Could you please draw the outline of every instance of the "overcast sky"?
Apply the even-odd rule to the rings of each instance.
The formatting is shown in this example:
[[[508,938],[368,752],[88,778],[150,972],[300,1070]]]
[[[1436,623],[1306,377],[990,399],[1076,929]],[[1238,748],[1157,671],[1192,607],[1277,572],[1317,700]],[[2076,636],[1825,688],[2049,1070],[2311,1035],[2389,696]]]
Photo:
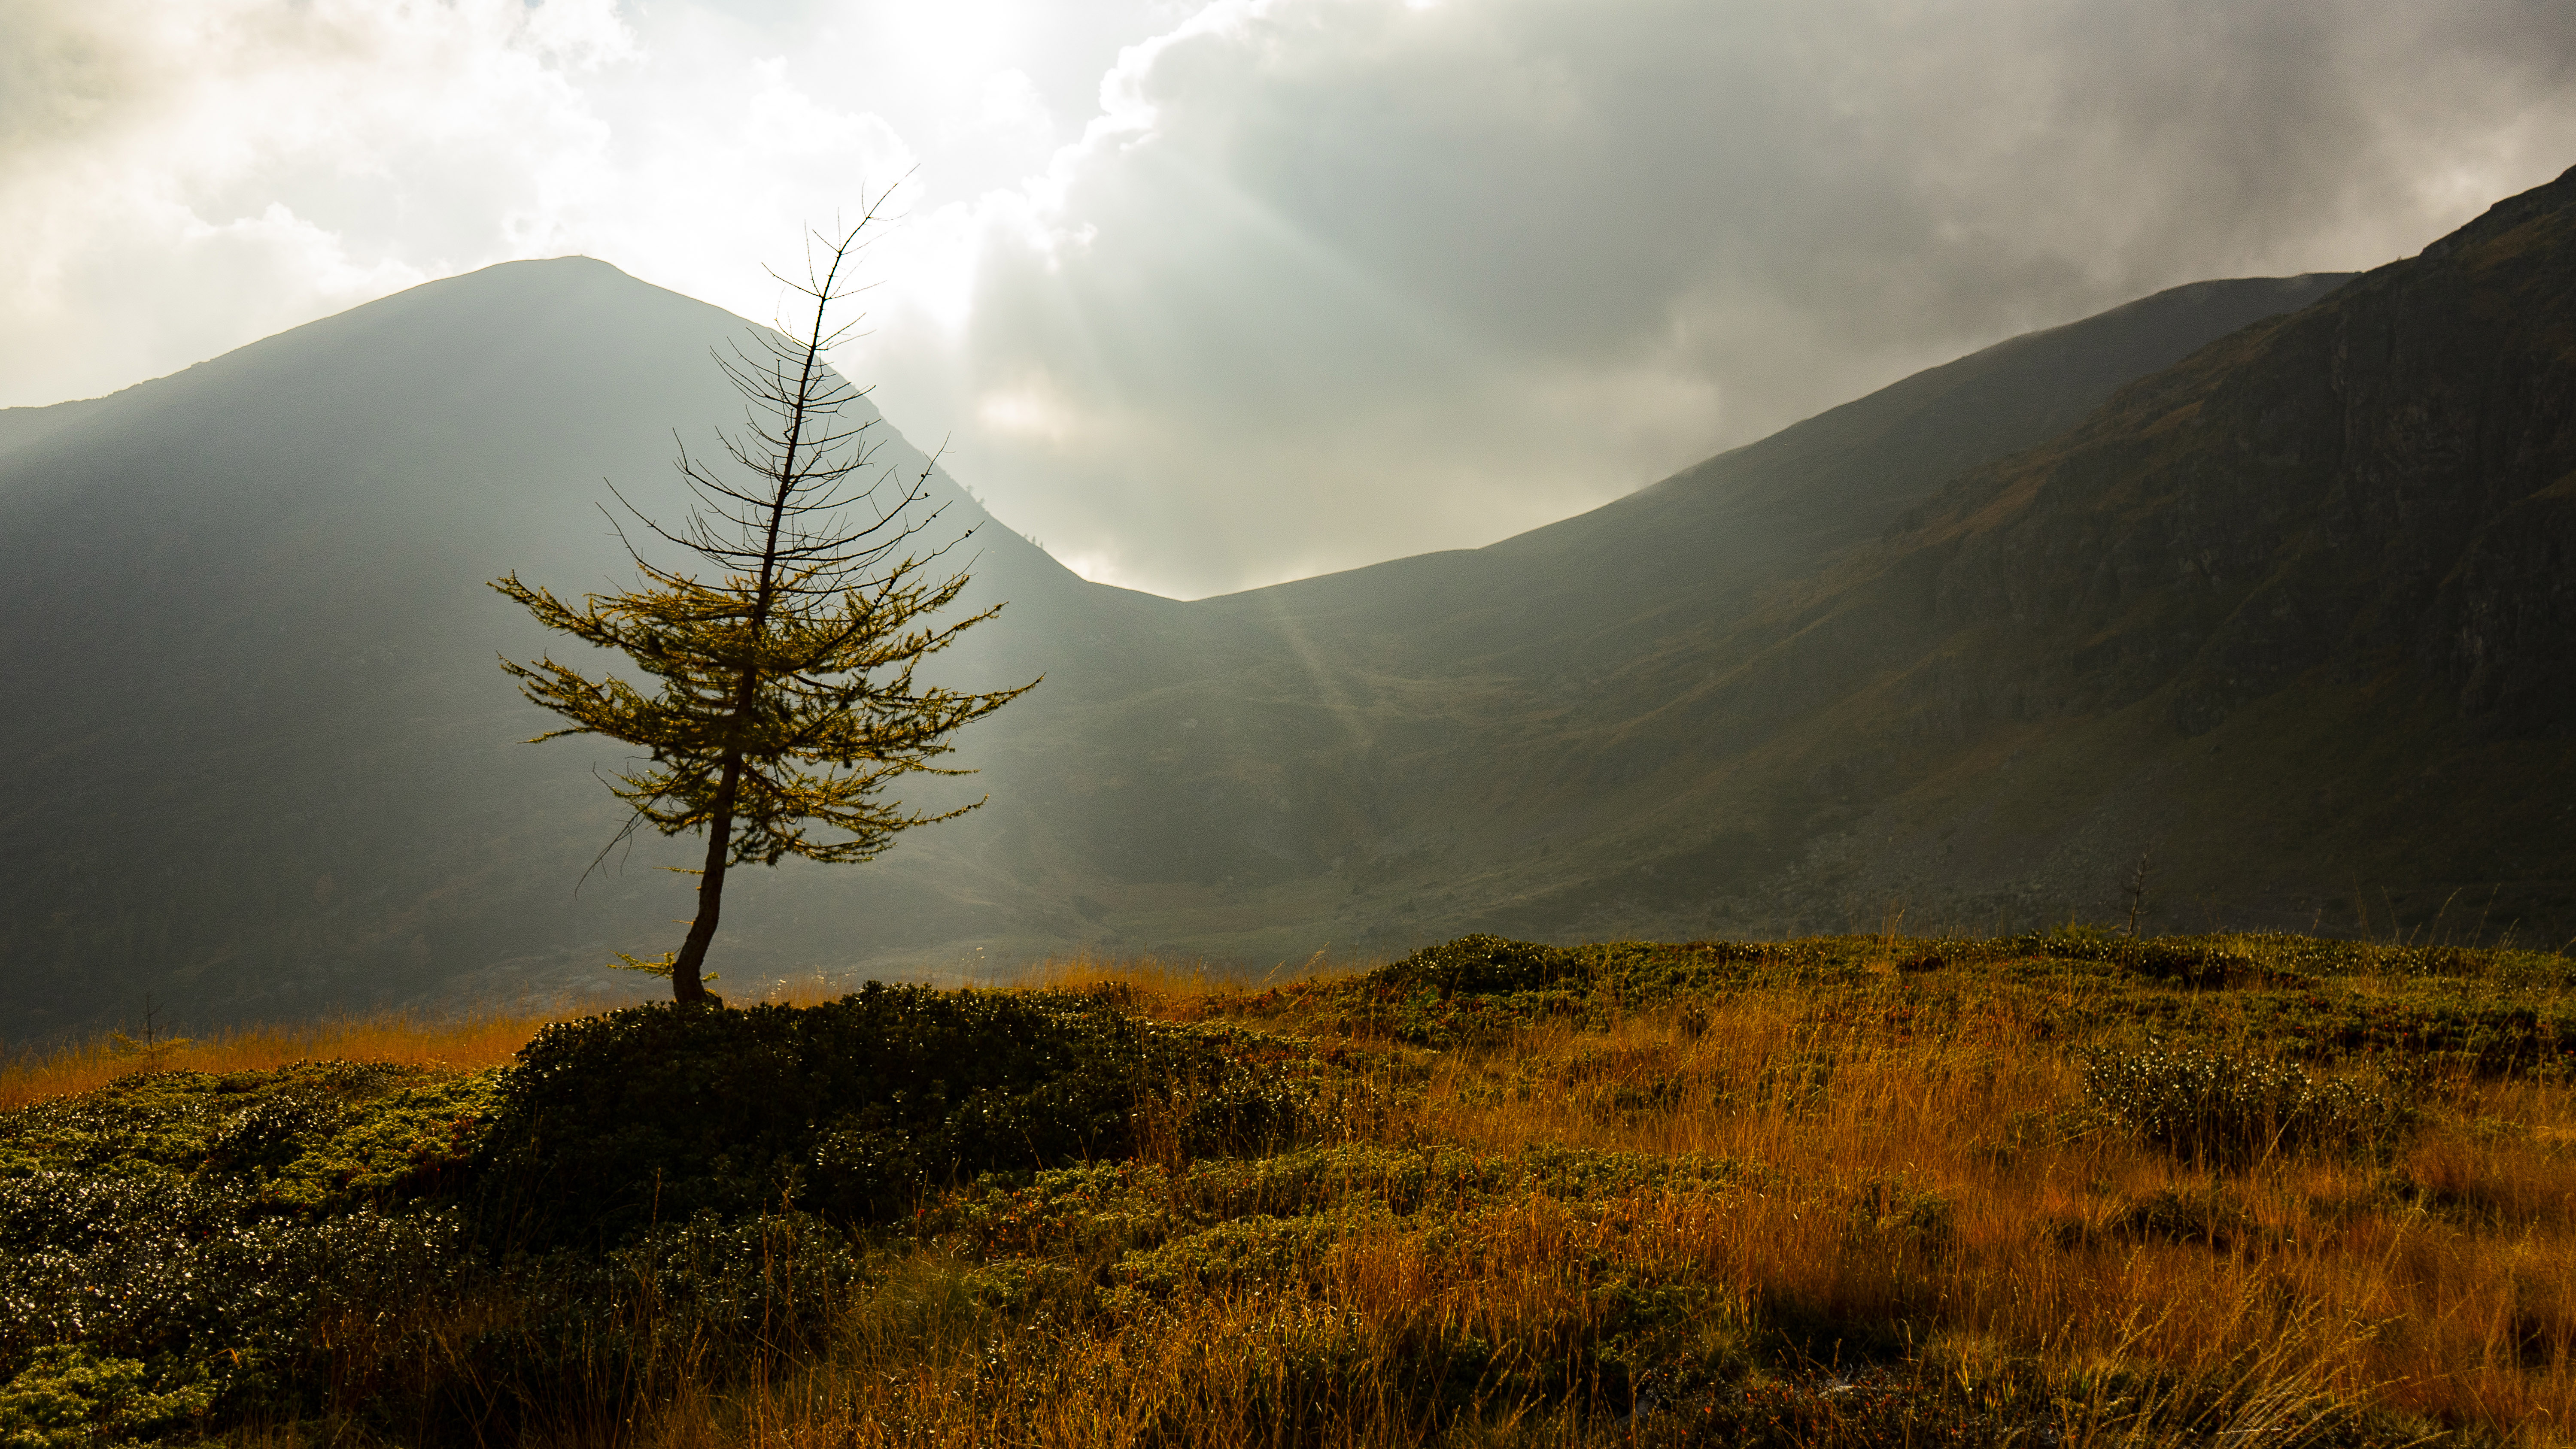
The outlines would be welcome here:
[[[839,357],[916,443],[950,439],[952,471],[1007,521],[1092,578],[1190,597],[1501,536],[1580,510],[1930,363],[2188,279],[2376,266],[2576,163],[2576,7],[2563,0],[1345,0],[818,0],[728,4],[691,0],[0,0],[0,405],[103,394],[416,282],[512,258],[580,253],[764,320],[778,300],[759,267],[793,257],[799,229],[908,174],[900,223],[873,254],[872,334]]]

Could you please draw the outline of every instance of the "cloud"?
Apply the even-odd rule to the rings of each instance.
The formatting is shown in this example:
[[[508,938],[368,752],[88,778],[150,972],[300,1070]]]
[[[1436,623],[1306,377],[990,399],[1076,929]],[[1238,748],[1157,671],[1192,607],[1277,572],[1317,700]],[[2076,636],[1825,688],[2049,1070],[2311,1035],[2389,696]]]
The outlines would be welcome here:
[[[1065,28],[1076,11],[1127,39],[1173,19],[1169,0],[1120,0],[1074,8],[1039,0],[960,0],[941,6],[826,1],[751,6],[684,0],[621,8],[610,0],[222,0],[177,7],[136,0],[21,0],[0,10],[0,213],[13,221],[0,304],[0,405],[49,402],[121,387],[420,280],[513,258],[586,252],[719,304],[765,317],[778,296],[761,267],[789,259],[803,226],[853,212],[869,196],[933,158],[914,194],[932,204],[1035,174],[1088,116],[1116,37]],[[304,227],[292,238],[267,226],[280,206]]]
[[[1375,0],[1232,0],[1125,54],[1103,84],[1103,115],[1038,188],[949,223],[977,231],[973,302],[938,368],[932,329],[889,335],[876,354],[897,408],[960,419],[959,460],[1005,515],[1124,580],[1188,595],[1496,537],[1555,518],[1968,348],[2201,276],[2370,266],[2410,251],[2495,198],[2576,162],[2576,15],[2557,5],[2480,0],[2439,10],[2368,3],[1952,3],[1497,0],[1415,7]]]
[[[0,214],[22,219],[0,317],[11,345],[0,353],[0,398],[33,401],[124,384],[450,269],[449,257],[477,257],[549,204],[549,182],[607,139],[567,77],[623,58],[632,39],[605,3],[559,0],[533,11],[512,0],[397,6],[326,0],[292,6],[237,0],[173,7],[132,0],[84,0],[84,4],[15,6],[0,51],[13,57],[4,93],[22,98],[0,113]]]
[[[758,317],[776,297],[758,265],[916,163],[907,222],[878,249],[874,333],[841,360],[918,441],[952,437],[952,467],[1006,518],[1098,577],[1187,596],[1500,536],[1559,517],[1970,347],[2196,277],[2368,266],[2411,251],[2495,199],[2576,163],[2576,12],[2553,0],[2158,0],[2120,7],[2051,0],[1443,0],[1176,0],[726,3],[339,0],[20,0],[0,28],[0,214],[24,219],[0,296],[0,401],[37,402],[121,385],[416,280],[511,257],[577,251]]]

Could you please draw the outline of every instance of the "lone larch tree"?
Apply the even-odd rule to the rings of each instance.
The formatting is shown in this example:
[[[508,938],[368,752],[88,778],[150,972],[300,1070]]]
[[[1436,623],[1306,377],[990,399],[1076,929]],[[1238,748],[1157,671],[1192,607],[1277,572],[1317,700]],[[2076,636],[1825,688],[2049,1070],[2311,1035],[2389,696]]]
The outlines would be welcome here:
[[[1001,608],[946,618],[969,579],[938,564],[968,533],[938,548],[919,538],[941,512],[926,506],[932,463],[913,476],[878,464],[877,419],[850,412],[863,395],[824,361],[856,324],[831,317],[858,289],[848,276],[874,210],[846,234],[811,236],[804,278],[777,277],[810,311],[810,321],[760,330],[716,358],[747,405],[744,429],[718,432],[724,462],[691,455],[684,442],[675,461],[693,496],[684,518],[667,528],[610,488],[626,515],[617,528],[642,579],[634,590],[585,596],[577,607],[511,573],[491,583],[548,627],[625,655],[660,687],[650,694],[614,677],[592,678],[551,658],[502,664],[528,698],[571,722],[536,739],[597,733],[650,753],[608,784],[633,810],[620,840],[645,823],[666,834],[707,833],[694,919],[678,951],[632,964],[669,975],[678,1002],[711,1003],[703,969],[731,866],[795,857],[849,863],[880,855],[899,831],[956,817],[984,801],[937,813],[914,812],[885,797],[886,787],[905,774],[966,774],[937,764],[954,732],[1035,686],[976,693],[920,682],[916,667]],[[644,556],[626,522],[706,566],[662,567]]]

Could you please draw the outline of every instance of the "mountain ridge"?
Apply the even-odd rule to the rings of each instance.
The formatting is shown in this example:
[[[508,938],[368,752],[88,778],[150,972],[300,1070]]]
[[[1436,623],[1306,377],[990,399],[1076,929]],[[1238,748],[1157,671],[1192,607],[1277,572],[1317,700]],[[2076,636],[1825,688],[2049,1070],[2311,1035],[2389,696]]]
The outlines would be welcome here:
[[[2208,744],[2129,703],[2025,717],[1969,638],[1942,624],[1940,532],[1980,478],[2020,477],[2157,378],[2367,283],[2314,276],[2192,284],[1931,369],[1585,514],[1505,541],[1187,604],[1083,581],[989,517],[941,470],[931,480],[955,527],[979,527],[971,599],[1011,607],[943,664],[966,683],[1048,682],[962,741],[980,776],[924,803],[993,802],[863,870],[748,872],[715,962],[725,973],[962,971],[1055,949],[1166,950],[1238,960],[1395,949],[1475,928],[1553,939],[1840,926],[1902,908],[1955,918],[2096,910],[2142,841],[2160,851],[2214,807],[2178,751]],[[736,415],[704,349],[747,322],[586,260],[557,258],[436,282],[48,419],[0,418],[0,664],[67,685],[0,703],[0,728],[43,764],[0,792],[0,825],[17,841],[0,895],[0,947],[24,965],[0,990],[15,1035],[136,1009],[142,991],[208,1019],[392,1000],[598,989],[611,950],[658,951],[688,907],[660,842],[572,893],[616,815],[574,747],[518,748],[544,721],[510,695],[491,658],[550,646],[480,587],[505,568],[564,589],[621,569],[595,513],[603,473],[628,488],[668,467],[668,432]],[[2383,714],[2398,745],[2469,759],[2432,705],[2377,677],[2302,683],[2313,709],[2262,695],[2212,727],[2230,749]],[[2460,594],[2491,642],[2552,637],[2560,606],[2499,552],[2497,587]],[[2281,871],[2218,905],[2252,920],[2322,905],[2316,880]],[[2515,663],[2476,687],[2517,701],[2531,670]],[[892,461],[928,463],[889,431]]]

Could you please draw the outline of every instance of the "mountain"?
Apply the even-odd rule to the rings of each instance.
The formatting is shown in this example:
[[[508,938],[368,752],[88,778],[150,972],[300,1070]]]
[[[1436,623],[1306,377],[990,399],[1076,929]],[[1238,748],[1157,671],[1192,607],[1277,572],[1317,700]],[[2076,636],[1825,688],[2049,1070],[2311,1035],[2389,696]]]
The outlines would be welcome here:
[[[1050,802],[1041,819],[1070,823],[1054,895],[1092,900],[1088,920],[1062,911],[1052,930],[1124,946],[1174,941],[1269,960],[1334,941],[1351,949],[1399,949],[1470,928],[1559,938],[1642,929],[1770,929],[1847,920],[1849,902],[1804,893],[1747,895],[1795,860],[1813,833],[1841,829],[1834,804],[1821,816],[1742,753],[1772,724],[1750,717],[1676,738],[1664,733],[1776,595],[1861,550],[1959,471],[2039,443],[2080,421],[2121,386],[2252,322],[2315,302],[2349,279],[2339,275],[2198,283],[1980,351],[1703,463],[1609,506],[1479,550],[1425,555],[1194,605],[1271,631],[1288,650],[1229,674],[1189,678],[1147,695],[1104,698],[1050,738],[1025,787]],[[1821,650],[1798,665],[1830,676],[1858,662]],[[1075,884],[1074,859],[1105,879]]]
[[[2450,910],[2450,930],[2517,926],[2555,947],[2576,927],[2576,544],[2576,172],[2491,210],[2415,258],[2373,271],[2316,306],[2241,332],[2125,390],[2083,424],[2040,448],[1966,473],[1915,514],[1837,588],[1839,608],[1909,613],[1919,640],[1912,662],[1873,681],[1899,734],[1958,720],[1957,768],[2006,741],[2030,752],[2022,783],[1927,775],[1881,797],[1868,828],[1916,840],[1928,822],[2060,813],[2070,797],[2165,856],[2173,895],[2224,919],[2408,927]],[[2008,848],[2000,828],[1961,829],[1967,857]]]
[[[1581,516],[1502,542],[1191,604],[1086,583],[993,520],[941,470],[930,484],[984,601],[1009,607],[943,663],[962,684],[1046,683],[970,734],[950,799],[992,802],[860,869],[746,872],[712,963],[731,980],[799,970],[964,971],[1082,945],[1259,960],[1400,948],[1472,928],[1559,939],[1877,925],[1976,926],[2112,913],[2142,852],[2156,924],[2576,930],[2570,895],[2568,482],[2569,180],[2515,199],[2420,256],[2367,274],[2197,283],[1934,368]],[[651,509],[671,506],[670,444],[740,415],[707,353],[750,324],[584,259],[512,264],[414,289],[107,398],[0,414],[0,729],[21,765],[1,782],[0,1029],[17,1040],[164,1005],[191,1021],[298,1015],[329,1006],[615,988],[610,953],[667,949],[689,912],[684,847],[647,840],[585,872],[621,817],[590,775],[614,750],[516,743],[546,727],[493,664],[550,645],[482,582],[507,570],[563,590],[622,577],[602,477]],[[889,435],[898,472],[927,462]]]
[[[1876,490],[1823,470],[1767,490],[1746,466],[1797,429],[1555,531],[1607,530],[1621,510],[1669,518],[1665,559],[1615,546],[1560,571],[1546,530],[1484,552],[1525,564],[1534,597],[1564,599],[1589,576],[1610,601],[1557,612],[1522,636],[1452,611],[1453,669],[1480,671],[1490,704],[1472,767],[1442,772],[1437,748],[1389,764],[1417,825],[1366,872],[1381,899],[1416,910],[1425,936],[1476,926],[1528,935],[1774,931],[1908,919],[1925,928],[2114,914],[2142,856],[2156,924],[2499,932],[2556,945],[2576,929],[2576,758],[2565,709],[2576,682],[2576,627],[2568,577],[2575,410],[2576,175],[2502,204],[2454,236],[2128,384],[2066,431],[1988,456],[1906,507],[1922,475]],[[1686,583],[1694,526],[1731,506],[1773,567]],[[1328,582],[1291,587],[1287,610],[1321,615]],[[1546,668],[1589,660],[1551,709]],[[1380,655],[1425,674],[1439,664],[1390,644]]]
[[[103,399],[0,413],[0,668],[0,729],[18,765],[0,789],[0,829],[10,841],[0,892],[0,1033],[15,1039],[157,1002],[193,1019],[272,1016],[428,995],[596,987],[607,952],[651,946],[690,910],[685,881],[654,868],[683,859],[651,841],[582,880],[621,818],[589,772],[615,761],[614,749],[519,745],[551,723],[508,689],[494,662],[558,647],[483,584],[509,568],[564,590],[632,575],[600,509],[608,476],[647,507],[674,505],[673,430],[702,450],[742,409],[709,355],[749,324],[588,260],[514,263],[410,290]],[[1059,668],[1058,696],[1146,687],[1166,673],[1236,668],[1267,642],[1170,601],[1086,583],[1002,527],[940,471],[930,485],[951,534],[971,528],[976,599],[1010,599],[1015,630],[952,656],[960,676],[997,683]],[[745,896],[743,945],[811,915],[797,951],[841,939],[943,941],[990,931],[978,914],[1009,886],[953,860],[926,888],[832,902],[821,918],[795,897],[766,910],[759,879]],[[897,437],[881,456],[900,475],[927,461]]]

